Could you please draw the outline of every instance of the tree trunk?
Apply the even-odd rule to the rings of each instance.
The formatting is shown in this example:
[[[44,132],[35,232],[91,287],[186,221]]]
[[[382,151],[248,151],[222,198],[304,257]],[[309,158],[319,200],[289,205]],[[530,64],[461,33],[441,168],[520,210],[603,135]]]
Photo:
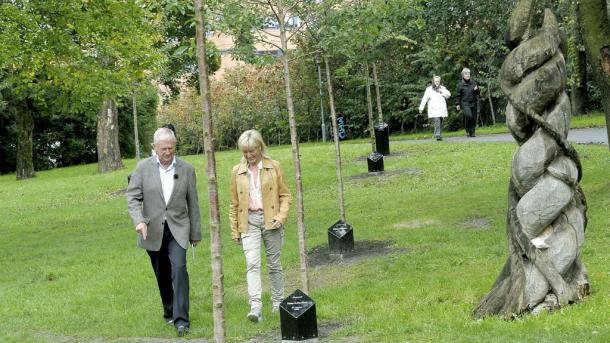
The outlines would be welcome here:
[[[333,139],[335,144],[336,160],[336,170],[337,186],[339,206],[340,218],[343,222],[347,222],[345,216],[344,193],[343,181],[342,180],[341,159],[340,148],[335,108],[334,104],[334,100],[331,75],[330,69],[327,57],[324,57],[324,59],[326,74],[328,90],[332,125],[333,131]]]
[[[211,103],[207,65],[207,58],[205,42],[203,11],[203,0],[194,0],[196,25],[197,52],[199,71],[200,97],[203,110],[202,117],[205,155],[207,159],[206,169],[208,178],[208,192],[209,210],[211,263],[212,273],[213,309],[214,331],[215,342],[220,343],[225,342],[224,289],[224,278],[222,258],[222,244],[220,232],[220,216],[214,146]]]
[[[584,114],[586,110],[586,105],[588,100],[587,83],[587,73],[586,52],[579,50],[577,54],[577,59],[574,64],[576,70],[577,80],[572,86],[571,96],[572,112],[575,116]]]
[[[135,156],[137,161],[139,161],[141,157],[140,148],[139,138],[138,125],[138,121],[136,105],[136,98],[135,89],[132,95],[133,119],[134,131]]]
[[[374,124],[372,104],[371,94],[370,87],[370,78],[368,62],[365,64],[366,92],[367,108],[368,114],[370,135],[372,147],[372,152],[376,152],[376,146],[374,130]]]
[[[283,0],[277,0],[277,17],[280,27],[280,36],[282,51],[282,60],[283,64],[287,106],[289,117],[290,134],[291,140],[294,168],[296,192],[297,222],[300,256],[300,269],[301,275],[302,291],[307,294],[309,293],[308,267],[304,218],[304,212],[303,193],[301,175],[301,166],[298,142],[297,127],[292,96],[286,32],[285,23],[285,18],[286,14],[283,5]]]
[[[608,4],[606,0],[581,0],[577,8],[580,24],[583,29],[583,34],[588,61],[601,94],[601,99],[606,119],[607,136],[610,137],[610,51],[610,20],[608,17]]]
[[[378,114],[378,119],[379,123],[383,123],[383,118],[381,102],[380,89],[380,87],[378,79],[378,75],[376,65],[376,63],[372,63],[373,79],[374,79],[376,94],[376,98]]]
[[[105,99],[102,103],[101,107],[98,113],[97,124],[97,142],[98,164],[98,171],[103,173],[113,171],[124,168],[121,158],[118,135],[119,135],[118,124],[118,113],[115,102],[110,99]]]
[[[490,109],[492,120],[493,125],[497,124],[496,123],[494,106],[493,105],[491,94],[491,82],[489,82],[487,92]]]
[[[30,106],[23,106],[21,109],[21,113],[17,113],[17,122],[18,134],[16,148],[16,179],[19,180],[35,177],[35,173],[33,163],[33,138],[34,122]]]
[[[322,76],[321,71],[320,64],[317,58],[316,59],[316,63],[317,67],[319,84],[320,104],[321,122],[322,138],[323,142],[326,142],[327,138],[327,134],[326,130],[324,114],[323,95],[323,89]]]

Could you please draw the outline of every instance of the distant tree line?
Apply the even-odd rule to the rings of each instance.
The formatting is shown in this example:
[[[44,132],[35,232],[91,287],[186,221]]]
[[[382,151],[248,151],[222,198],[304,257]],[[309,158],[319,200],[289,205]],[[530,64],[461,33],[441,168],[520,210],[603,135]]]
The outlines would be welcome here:
[[[503,122],[506,100],[499,88],[498,71],[508,51],[504,41],[508,16],[516,1],[475,2],[466,0],[452,1],[427,1],[397,0],[393,1],[356,1],[352,2],[328,1],[333,10],[311,9],[308,15],[317,16],[310,27],[299,36],[298,50],[291,52],[291,72],[300,141],[317,141],[322,139],[318,76],[316,61],[325,52],[329,57],[333,78],[337,111],[345,117],[349,138],[360,138],[369,136],[366,91],[366,71],[374,62],[378,75],[383,120],[389,124],[392,133],[405,133],[427,129],[427,116],[419,114],[417,108],[425,87],[430,84],[433,75],[441,75],[443,84],[453,93],[463,67],[469,67],[481,88],[479,125],[489,125],[495,122]],[[252,64],[229,71],[223,78],[212,80],[212,88],[217,148],[234,148],[239,133],[248,128],[257,128],[271,144],[286,144],[290,142],[280,60],[256,59],[254,50],[241,47],[236,56]],[[592,82],[592,67],[587,64],[580,27],[577,22],[575,4],[570,1],[539,1],[536,10],[539,15],[547,6],[564,19],[563,26],[568,38],[568,86],[577,102],[574,109],[576,115],[601,108],[601,94],[596,84]],[[189,96],[169,100],[161,115],[164,121],[175,119],[178,127],[188,128],[193,125],[182,119],[189,117],[188,113],[198,113],[196,93],[187,89]],[[201,152],[201,138],[196,130],[187,131],[181,153],[186,154]],[[445,124],[450,131],[462,128],[462,118],[453,105],[454,98],[449,98],[449,117]],[[329,127],[328,97],[324,93],[325,128]],[[370,80],[372,93],[375,84]]]
[[[68,1],[52,2],[15,0],[0,3],[0,173],[16,172],[18,179],[34,176],[34,170],[96,162],[101,172],[123,167],[120,158],[135,156],[132,103],[135,97],[140,149],[146,155],[150,150],[152,130],[159,125],[173,122],[177,129],[180,155],[202,153],[203,145],[194,42],[193,8],[190,0]],[[422,130],[428,125],[426,117],[418,113],[417,106],[433,75],[440,75],[445,86],[453,93],[462,68],[469,67],[482,88],[480,126],[503,121],[506,101],[500,91],[497,75],[501,64],[508,51],[503,40],[507,18],[516,1],[470,1],[381,0],[359,1],[326,0],[321,2],[297,1],[292,14],[305,24],[293,38],[299,49],[289,52],[293,103],[300,141],[315,141],[323,139],[319,87],[326,88],[325,72],[318,80],[318,64],[324,70],[324,59],[330,63],[336,111],[345,118],[348,138],[369,137],[372,124],[372,111],[388,124],[392,133]],[[248,64],[211,83],[215,140],[219,149],[234,148],[238,134],[249,127],[259,129],[271,144],[285,144],[291,141],[281,59],[258,55],[253,46],[257,38],[254,27],[263,28],[268,21],[268,13],[245,10],[245,2],[235,0],[206,2],[209,15],[208,30],[229,33],[235,38],[234,56]],[[599,61],[609,57],[599,47],[608,44],[608,0],[568,1],[539,0],[537,4],[537,15],[547,6],[557,14],[568,37],[567,53],[568,83],[575,114],[602,109],[609,114],[610,77],[601,70]],[[213,74],[220,65],[220,51],[207,43],[208,71]],[[449,106],[448,129],[459,129],[463,120],[453,106]],[[322,91],[325,128],[330,128],[328,94]],[[170,92],[167,96],[157,96],[158,87]],[[379,108],[374,100],[379,89]]]

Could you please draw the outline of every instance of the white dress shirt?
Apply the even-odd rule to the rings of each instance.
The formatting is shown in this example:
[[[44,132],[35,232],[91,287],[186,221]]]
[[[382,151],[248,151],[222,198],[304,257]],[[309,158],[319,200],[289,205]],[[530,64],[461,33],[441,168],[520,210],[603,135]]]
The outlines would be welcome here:
[[[157,155],[156,159],[157,165],[159,169],[160,178],[162,187],[163,194],[166,205],[169,203],[170,199],[174,186],[174,180],[176,160],[174,156],[172,163],[165,170],[159,160]]]

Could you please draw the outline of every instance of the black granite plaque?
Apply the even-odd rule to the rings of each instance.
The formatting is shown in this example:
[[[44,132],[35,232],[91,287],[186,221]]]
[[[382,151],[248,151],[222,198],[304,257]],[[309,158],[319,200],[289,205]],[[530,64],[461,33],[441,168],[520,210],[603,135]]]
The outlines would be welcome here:
[[[297,289],[280,303],[280,314],[282,341],[306,341],[310,342],[317,339],[318,335],[315,302],[299,289]]]
[[[354,239],[352,227],[348,224],[340,220],[339,220],[328,229],[329,252],[332,254],[342,254],[346,252],[352,251],[354,248]]]
[[[372,173],[373,172],[383,172],[384,170],[384,160],[383,155],[377,152],[373,152],[367,156],[367,158],[368,172]]]
[[[379,122],[374,128],[376,148],[376,151],[380,153],[385,156],[387,156],[390,154],[389,139],[389,127],[387,123]]]

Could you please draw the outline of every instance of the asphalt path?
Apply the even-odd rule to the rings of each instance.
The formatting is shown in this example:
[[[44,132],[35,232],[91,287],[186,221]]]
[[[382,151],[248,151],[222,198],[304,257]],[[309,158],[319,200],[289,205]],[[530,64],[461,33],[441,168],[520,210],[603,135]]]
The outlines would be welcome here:
[[[594,128],[572,129],[569,132],[568,137],[568,141],[579,144],[589,144],[608,145],[608,139],[606,127]],[[494,134],[478,135],[475,137],[468,137],[464,136],[456,137],[449,137],[443,138],[443,141],[451,142],[454,141],[494,142],[516,142],[510,133],[504,133],[502,134]],[[421,142],[432,141],[435,139],[429,138],[431,139],[405,140],[409,142]]]

